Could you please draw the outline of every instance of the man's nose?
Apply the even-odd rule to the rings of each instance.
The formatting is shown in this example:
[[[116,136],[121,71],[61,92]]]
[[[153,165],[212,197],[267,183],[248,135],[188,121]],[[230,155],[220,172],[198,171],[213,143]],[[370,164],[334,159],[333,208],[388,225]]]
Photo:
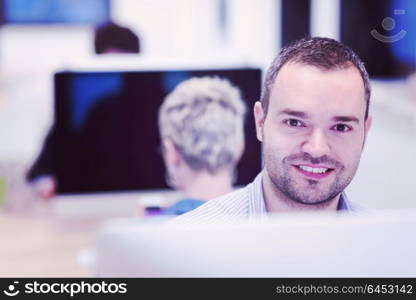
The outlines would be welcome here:
[[[320,129],[314,129],[307,137],[303,144],[302,145],[302,151],[309,154],[313,157],[319,157],[330,154],[331,147],[330,146],[326,136],[324,132]]]

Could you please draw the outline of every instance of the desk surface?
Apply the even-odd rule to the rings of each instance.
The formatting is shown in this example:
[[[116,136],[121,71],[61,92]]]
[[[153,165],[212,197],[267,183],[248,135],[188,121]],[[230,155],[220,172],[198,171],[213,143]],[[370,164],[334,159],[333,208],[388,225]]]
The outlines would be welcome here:
[[[136,194],[132,193],[107,194],[62,196],[52,199],[50,203],[36,201],[35,199],[19,200],[6,211],[0,207],[0,277],[95,277],[94,265],[81,264],[79,260],[88,259],[88,250],[93,250],[95,243],[96,234],[101,224],[115,217],[144,217],[144,206],[154,203],[164,206],[170,203],[177,195],[169,192],[155,194],[147,193]]]
[[[27,215],[6,213],[5,211],[0,211],[0,234],[1,238],[0,257],[0,277],[87,277],[94,276],[94,267],[80,264],[78,258],[82,250],[89,249],[94,246],[95,235],[103,219],[81,218],[68,218],[56,217],[46,212],[26,214]]]

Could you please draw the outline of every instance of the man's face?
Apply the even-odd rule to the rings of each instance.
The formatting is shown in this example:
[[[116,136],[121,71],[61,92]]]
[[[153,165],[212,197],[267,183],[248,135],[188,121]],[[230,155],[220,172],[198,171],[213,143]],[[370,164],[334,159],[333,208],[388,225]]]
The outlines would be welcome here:
[[[364,121],[366,106],[363,81],[358,70],[352,66],[346,69],[337,69],[329,71],[324,71],[312,66],[294,63],[288,63],[280,70],[271,89],[267,115],[266,117],[258,101],[255,106],[256,129],[258,139],[263,142],[263,156],[266,172],[270,179],[274,191],[284,196],[288,200],[306,204],[324,204],[336,197],[351,181],[354,176],[358,166],[367,131],[371,124],[371,117]]]

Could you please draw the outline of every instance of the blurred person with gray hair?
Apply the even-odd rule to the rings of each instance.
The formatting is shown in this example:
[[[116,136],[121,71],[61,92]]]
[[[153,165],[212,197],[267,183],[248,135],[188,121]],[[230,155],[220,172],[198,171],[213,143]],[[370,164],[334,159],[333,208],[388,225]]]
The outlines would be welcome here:
[[[159,111],[159,128],[166,171],[167,182],[171,187],[184,193],[185,199],[181,200],[164,210],[164,214],[179,215],[198,207],[206,201],[232,191],[236,165],[240,159],[244,149],[244,119],[246,108],[241,96],[240,91],[227,80],[216,77],[202,77],[200,78],[192,78],[181,83],[164,99]]]

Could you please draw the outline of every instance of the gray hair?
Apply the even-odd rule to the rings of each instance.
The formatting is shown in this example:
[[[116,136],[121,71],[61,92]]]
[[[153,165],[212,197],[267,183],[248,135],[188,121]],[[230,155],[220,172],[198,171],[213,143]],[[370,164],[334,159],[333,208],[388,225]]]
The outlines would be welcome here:
[[[241,96],[240,91],[227,80],[216,77],[202,77],[200,78],[192,78],[181,83],[166,97],[159,110],[159,129],[161,138],[170,138],[190,168],[197,171],[204,169],[212,173],[225,166],[234,166],[237,162],[239,152],[244,144],[244,119],[246,108]]]
[[[261,101],[264,112],[267,113],[269,103],[270,91],[277,75],[281,68],[288,62],[301,63],[307,65],[314,66],[321,69],[327,70],[347,68],[354,65],[358,70],[362,78],[364,85],[366,106],[365,119],[368,117],[371,91],[369,76],[362,61],[354,51],[345,45],[333,39],[318,37],[308,37],[296,41],[281,50],[277,57],[273,61],[267,72],[261,96]]]

